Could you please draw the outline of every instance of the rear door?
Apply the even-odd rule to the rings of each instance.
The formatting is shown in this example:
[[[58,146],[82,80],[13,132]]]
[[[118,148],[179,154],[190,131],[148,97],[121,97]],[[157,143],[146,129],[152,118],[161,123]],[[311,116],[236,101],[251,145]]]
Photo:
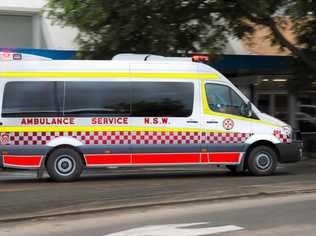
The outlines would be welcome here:
[[[3,126],[4,122],[2,118],[2,111],[3,95],[3,87],[5,82],[2,78],[0,81],[0,112],[1,110],[0,115],[0,131],[2,126]],[[8,137],[4,132],[0,132],[0,146],[4,145],[8,143]]]
[[[3,165],[6,167],[21,168],[36,168],[40,167],[46,149],[44,147],[51,137],[49,132],[38,131],[39,127],[46,124],[47,120],[62,116],[63,87],[64,83],[59,81],[43,81],[25,78],[20,79],[10,79],[10,81],[2,82],[1,91],[2,98],[1,107],[1,117],[0,121],[1,125],[0,132],[0,149],[9,153],[3,156]]]

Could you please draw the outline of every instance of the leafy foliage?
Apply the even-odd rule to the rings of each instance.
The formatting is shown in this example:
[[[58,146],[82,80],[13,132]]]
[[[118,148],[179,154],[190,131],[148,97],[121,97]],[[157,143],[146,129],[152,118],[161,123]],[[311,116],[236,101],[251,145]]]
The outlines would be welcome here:
[[[316,79],[316,38],[316,0],[261,0],[257,1],[241,0],[216,0],[216,4],[220,13],[220,17],[224,18],[227,25],[227,29],[234,35],[238,37],[251,37],[254,32],[254,25],[268,28],[271,32],[269,36],[272,45],[277,45],[282,49],[288,49],[295,58],[295,62],[292,66],[293,70],[294,79],[290,81],[290,88],[295,91],[299,89],[310,89],[313,81]],[[288,26],[289,22],[293,22],[292,30],[296,36],[296,43],[291,42],[282,34],[282,29]]]
[[[291,18],[295,25],[294,29],[297,35],[297,39],[299,44],[304,44],[305,48],[306,48],[307,52],[316,51],[316,1],[308,0],[296,0],[290,5],[292,6],[288,8],[287,13]]]
[[[81,57],[99,59],[110,58],[113,54],[127,52],[134,53],[155,53],[163,55],[186,54],[194,52],[207,52],[212,54],[223,48],[227,40],[227,36],[231,35],[239,38],[246,37],[251,37],[254,32],[254,26],[261,26],[270,29],[269,39],[272,45],[277,45],[282,49],[288,49],[297,60],[292,69],[300,78],[304,77],[308,81],[315,80],[316,68],[315,58],[316,44],[316,19],[315,15],[316,7],[316,0],[261,0],[255,1],[241,0],[116,0],[49,0],[47,7],[48,16],[58,23],[79,28],[80,33],[77,38],[82,50]],[[296,43],[291,42],[283,35],[282,30],[289,22],[289,18],[293,24],[293,30],[296,34]],[[293,86],[297,87],[297,81]]]
[[[212,16],[212,8],[205,1],[199,0],[186,1],[182,0],[114,0],[87,0],[83,1],[79,0],[50,0],[47,6],[48,15],[57,22],[65,25],[77,27],[80,31],[77,39],[83,50],[83,57],[100,58],[105,58],[117,53],[129,52],[146,53],[158,53],[163,55],[184,54],[200,51],[212,53],[218,50],[224,46],[226,41],[225,27],[217,23]]]

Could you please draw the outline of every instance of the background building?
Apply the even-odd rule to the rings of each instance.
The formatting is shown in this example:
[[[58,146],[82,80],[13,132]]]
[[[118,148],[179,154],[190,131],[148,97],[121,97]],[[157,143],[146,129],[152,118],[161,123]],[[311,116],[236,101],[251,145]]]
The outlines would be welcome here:
[[[78,31],[76,29],[67,27],[63,28],[57,25],[53,25],[51,21],[41,14],[46,2],[45,0],[0,0],[0,48],[31,48],[54,49],[60,49],[75,50],[79,48],[74,41]]]

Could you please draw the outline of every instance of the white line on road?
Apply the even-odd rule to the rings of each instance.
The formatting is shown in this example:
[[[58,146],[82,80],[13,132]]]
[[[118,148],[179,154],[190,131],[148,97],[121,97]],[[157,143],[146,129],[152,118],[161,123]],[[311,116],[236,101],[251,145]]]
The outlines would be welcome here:
[[[220,233],[240,230],[244,228],[237,226],[233,225],[219,226],[214,227],[194,228],[183,228],[188,227],[208,224],[208,222],[198,222],[200,223],[177,224],[168,224],[162,225],[146,226],[132,229],[105,235],[103,236],[173,236],[177,235],[186,236],[195,236],[215,234]]]

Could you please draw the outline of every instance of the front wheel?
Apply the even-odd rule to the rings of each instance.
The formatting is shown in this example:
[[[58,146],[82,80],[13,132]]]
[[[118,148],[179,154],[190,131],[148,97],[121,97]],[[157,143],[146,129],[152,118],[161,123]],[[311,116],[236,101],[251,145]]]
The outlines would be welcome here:
[[[48,157],[47,164],[46,162],[47,171],[49,175],[54,181],[63,182],[67,182],[77,180],[80,176],[84,166],[81,157],[79,153],[74,150],[70,148],[61,148],[52,152]]]
[[[266,146],[258,146],[253,149],[249,154],[247,161],[247,166],[249,171],[252,175],[259,176],[266,176],[271,175],[275,172],[277,165],[277,155],[275,151],[271,148]]]

